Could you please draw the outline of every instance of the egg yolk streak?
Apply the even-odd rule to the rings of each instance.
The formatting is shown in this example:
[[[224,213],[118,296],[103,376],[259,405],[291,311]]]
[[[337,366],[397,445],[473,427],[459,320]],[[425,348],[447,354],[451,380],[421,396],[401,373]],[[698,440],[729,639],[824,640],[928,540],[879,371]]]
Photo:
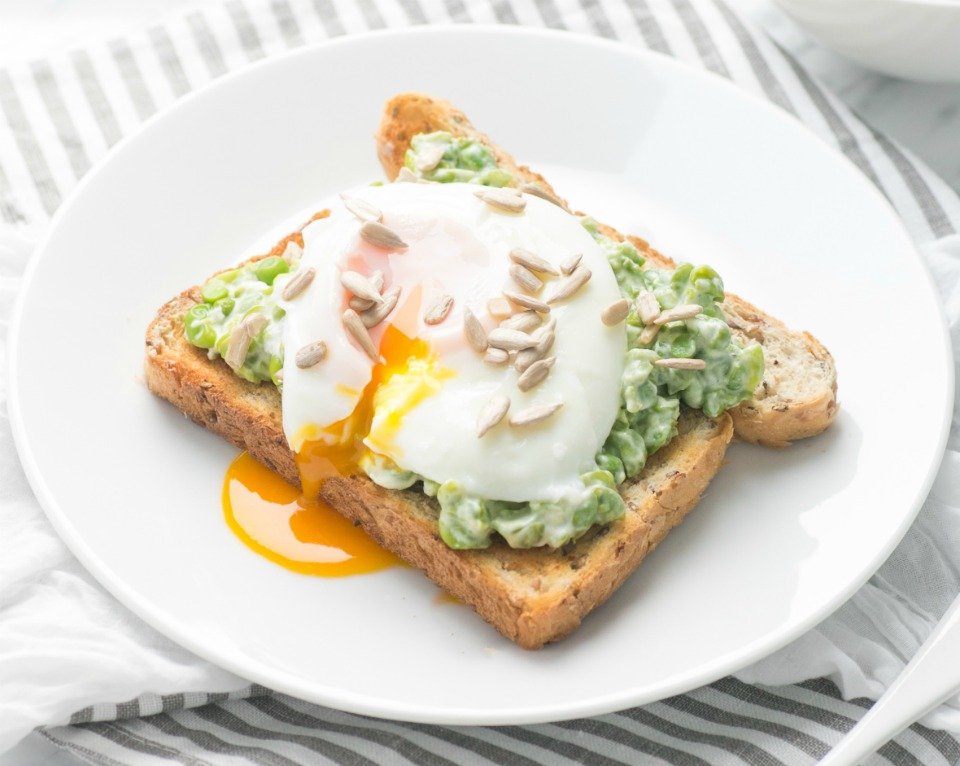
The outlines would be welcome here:
[[[379,348],[384,361],[373,366],[371,378],[350,416],[325,427],[309,426],[301,433],[302,447],[295,455],[303,490],[299,490],[243,452],[229,467],[224,483],[222,499],[226,521],[235,534],[252,550],[290,570],[313,575],[338,576],[371,572],[402,563],[319,498],[325,480],[362,473],[358,462],[368,450],[364,438],[379,452],[387,452],[405,414],[426,397],[440,390],[441,381],[454,374],[440,367],[425,341],[410,337],[391,323],[385,330]]]

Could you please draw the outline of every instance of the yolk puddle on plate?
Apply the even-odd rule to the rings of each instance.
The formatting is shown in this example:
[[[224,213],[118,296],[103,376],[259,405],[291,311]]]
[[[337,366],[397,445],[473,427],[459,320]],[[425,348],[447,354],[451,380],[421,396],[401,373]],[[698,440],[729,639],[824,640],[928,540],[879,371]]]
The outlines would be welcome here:
[[[251,549],[270,560],[296,572],[330,577],[366,573],[401,564],[400,560],[380,547],[361,529],[341,516],[319,498],[323,484],[327,479],[363,473],[357,464],[365,449],[361,441],[369,432],[374,412],[374,398],[377,391],[397,373],[406,372],[412,359],[425,360],[430,358],[429,344],[419,339],[411,338],[392,324],[386,328],[379,348],[385,362],[373,366],[372,375],[352,415],[323,429],[326,438],[306,438],[296,456],[302,487],[302,492],[244,452],[229,466],[224,483],[222,500],[226,521],[233,532]],[[386,425],[396,425],[398,413],[392,413]]]

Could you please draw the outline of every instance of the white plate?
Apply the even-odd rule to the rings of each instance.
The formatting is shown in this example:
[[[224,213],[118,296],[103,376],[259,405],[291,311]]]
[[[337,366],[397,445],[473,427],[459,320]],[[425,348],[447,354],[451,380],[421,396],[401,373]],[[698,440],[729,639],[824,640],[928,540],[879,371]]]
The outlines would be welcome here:
[[[385,717],[448,723],[519,723],[595,714],[661,698],[716,679],[781,646],[826,616],[864,582],[902,536],[928,489],[943,449],[953,382],[946,336],[933,287],[908,237],[886,202],[850,165],[789,117],[720,80],[661,57],[570,35],[499,29],[428,29],[347,39],[265,62],[188,98],[122,145],[63,206],[29,271],[13,336],[10,388],[13,426],[27,473],[48,515],[74,553],[113,594],[157,629],[211,661],[273,688],[342,709]],[[711,263],[731,288],[822,339],[837,357],[843,409],[830,432],[781,452],[737,445],[697,510],[571,638],[536,653],[517,649],[464,607],[435,603],[436,589],[417,571],[403,569],[338,580],[294,575],[256,556],[233,537],[222,520],[219,495],[223,473],[235,450],[148,394],[140,376],[143,330],[161,302],[244,252],[282,221],[334,191],[380,175],[371,138],[386,98],[409,88],[449,97],[518,157],[545,171],[573,203],[624,229],[640,232],[673,257]]]

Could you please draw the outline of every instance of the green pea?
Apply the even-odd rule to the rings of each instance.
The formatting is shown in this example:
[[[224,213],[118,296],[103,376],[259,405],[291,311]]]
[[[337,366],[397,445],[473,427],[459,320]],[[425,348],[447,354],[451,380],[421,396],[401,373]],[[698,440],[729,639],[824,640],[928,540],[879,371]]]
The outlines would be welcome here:
[[[272,256],[263,259],[256,263],[254,270],[255,276],[261,281],[271,286],[275,278],[280,274],[285,273],[289,270],[289,266],[285,260],[277,256]]]
[[[216,340],[216,332],[208,320],[208,307],[204,304],[198,304],[190,309],[184,317],[184,331],[189,343],[201,348],[211,348]]]
[[[201,290],[201,294],[204,300],[209,303],[213,303],[227,296],[229,291],[225,282],[221,279],[217,278],[213,278],[205,284]]]
[[[496,187],[503,187],[508,185],[512,179],[512,175],[504,170],[497,168],[492,168],[482,173],[480,177],[480,183],[487,186]]]
[[[224,316],[225,317],[230,315],[234,308],[236,303],[234,299],[228,297],[219,301],[217,305],[221,310]]]

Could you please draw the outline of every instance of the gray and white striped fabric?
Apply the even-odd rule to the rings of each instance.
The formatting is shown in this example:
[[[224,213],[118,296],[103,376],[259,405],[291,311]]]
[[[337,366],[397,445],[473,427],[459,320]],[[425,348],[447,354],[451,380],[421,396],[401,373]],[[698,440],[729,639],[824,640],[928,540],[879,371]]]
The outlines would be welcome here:
[[[960,200],[946,185],[889,140],[862,123],[775,44],[753,30],[719,0],[250,0],[234,0],[168,20],[141,33],[0,70],[0,226],[37,233],[74,185],[110,147],[149,116],[220,75],[281,51],[332,37],[377,28],[441,22],[503,23],[545,26],[598,35],[657,50],[721,74],[787,110],[844,153],[877,185],[898,211],[917,242],[932,241],[960,228]],[[98,704],[75,713],[69,726],[44,729],[42,735],[90,763],[285,764],[459,763],[528,764],[802,764],[814,763],[863,715],[867,700],[842,701],[835,687],[823,680],[787,687],[759,688],[728,678],[694,692],[616,714],[555,724],[518,727],[446,727],[384,722],[319,707],[254,686],[238,694],[145,695],[123,704]],[[902,764],[956,764],[960,758],[960,744],[950,736],[915,725],[881,750],[872,762]]]

